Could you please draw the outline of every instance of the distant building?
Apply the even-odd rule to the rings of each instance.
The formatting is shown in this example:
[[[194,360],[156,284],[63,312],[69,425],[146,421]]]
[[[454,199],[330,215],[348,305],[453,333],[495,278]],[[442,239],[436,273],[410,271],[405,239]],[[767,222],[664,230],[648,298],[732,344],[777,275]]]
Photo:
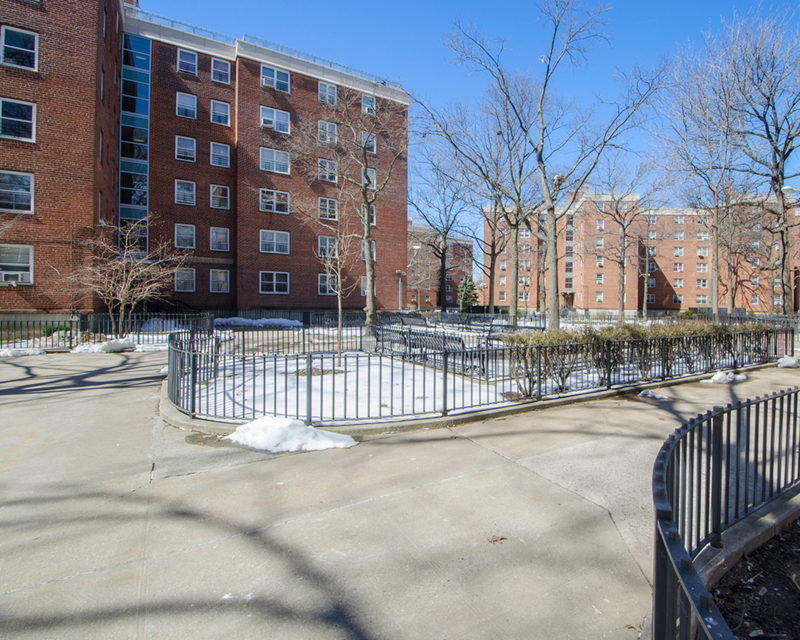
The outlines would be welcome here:
[[[416,225],[408,225],[408,253],[406,308],[423,310],[441,308],[443,295],[446,308],[458,308],[457,292],[459,284],[464,277],[472,274],[473,262],[473,242],[467,238],[457,237],[448,239],[445,254],[445,263],[446,271],[444,292],[440,287],[441,250],[433,247],[439,247],[436,231],[428,227]]]

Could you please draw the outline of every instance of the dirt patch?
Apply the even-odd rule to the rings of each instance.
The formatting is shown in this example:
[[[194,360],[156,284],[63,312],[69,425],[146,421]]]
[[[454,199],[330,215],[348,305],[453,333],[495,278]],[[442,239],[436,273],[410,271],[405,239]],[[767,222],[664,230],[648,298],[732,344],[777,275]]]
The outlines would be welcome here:
[[[778,536],[744,558],[726,574],[714,590],[714,600],[735,636],[740,639],[760,638],[800,640],[800,519]]]

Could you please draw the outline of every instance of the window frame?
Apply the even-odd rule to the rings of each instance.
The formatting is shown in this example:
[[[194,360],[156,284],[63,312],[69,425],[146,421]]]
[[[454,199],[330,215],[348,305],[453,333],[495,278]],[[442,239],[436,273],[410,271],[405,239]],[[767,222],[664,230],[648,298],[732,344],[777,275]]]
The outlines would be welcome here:
[[[179,48],[178,47],[176,57],[176,71],[179,73],[186,73],[191,75],[198,76],[199,64],[199,56],[197,52],[194,52],[187,49]],[[193,56],[194,60],[193,66],[194,70],[181,69],[181,54],[186,54],[190,56]]]
[[[230,270],[224,269],[210,269],[209,274],[209,293],[230,294]],[[222,273],[226,274],[224,282],[226,286],[225,290],[215,290],[214,285],[215,281],[214,276],[215,273]]]
[[[30,286],[34,285],[34,246],[32,245],[4,243],[0,243],[0,248],[5,247],[13,249],[27,249],[28,255],[28,271],[19,271],[0,269],[0,282],[15,282],[17,285]],[[28,281],[10,278],[6,279],[6,274],[28,274]],[[20,263],[4,263],[10,265]]]
[[[20,100],[5,98],[0,98],[0,138],[25,142],[35,143],[37,130],[37,107],[36,103],[32,103]],[[30,122],[31,128],[31,137],[22,137],[10,135],[6,135],[2,133],[2,123],[5,119],[2,115],[2,109],[5,102],[32,107],[31,112],[31,121],[21,120],[14,118],[9,118],[13,122]]]
[[[338,200],[334,198],[320,197],[318,199],[318,218],[326,220],[338,220]],[[330,204],[333,203],[334,215],[330,215]],[[323,216],[323,200],[326,205],[324,209],[326,214]]]
[[[268,87],[280,92],[288,94],[291,94],[291,73],[282,69],[263,64],[261,64],[260,77],[261,88]],[[278,74],[280,73],[286,74],[287,77],[285,83],[287,89],[283,89],[278,86],[279,83],[284,84],[284,81],[278,79]],[[266,69],[272,72],[272,76],[271,81],[265,82],[265,78],[268,78],[268,74],[264,74]]]
[[[197,157],[197,142],[195,138],[185,136],[175,135],[175,159],[179,161],[186,162],[196,163]],[[192,142],[192,150],[193,154],[191,159],[179,157],[179,140],[187,140]]]
[[[673,278],[673,288],[676,289],[680,288],[684,288],[684,278]]]
[[[31,215],[35,213],[35,204],[34,200],[35,184],[35,178],[34,174],[30,173],[12,171],[4,170],[0,170],[0,175],[4,174],[9,175],[23,176],[30,179],[29,197],[30,201],[30,205],[28,209],[22,209],[4,208],[0,206],[0,211],[6,213],[10,213],[24,215]],[[14,192],[6,190],[9,194]]]
[[[174,278],[174,284],[173,288],[175,293],[192,293],[196,292],[196,268],[187,268],[181,267],[175,271]],[[178,289],[178,277],[180,273],[188,273],[190,272],[192,276],[191,283],[191,289]]]
[[[684,272],[684,263],[675,263],[674,261],[673,266],[673,272],[676,273],[680,273]]]
[[[338,99],[338,92],[337,85],[336,85],[320,81],[318,83],[318,102],[325,105],[336,106]],[[330,93],[329,89],[333,89],[333,101],[331,102],[329,98]],[[323,101],[323,87],[325,87],[325,98]]]
[[[291,255],[291,248],[290,244],[291,240],[291,236],[290,232],[265,229],[259,229],[259,253],[281,255]],[[265,240],[265,234],[273,234],[272,243],[274,250],[270,251],[263,248],[267,243]],[[285,234],[286,238],[285,240],[286,250],[285,252],[277,250],[280,243],[279,240],[278,234]]]
[[[317,257],[321,259],[330,258],[335,258],[337,250],[337,238],[334,236],[318,236]]]
[[[259,113],[260,121],[260,127],[264,130],[273,131],[287,135],[291,135],[291,116],[290,112],[283,111],[272,107],[268,107],[261,105]],[[265,115],[265,112],[272,112],[272,117]],[[266,125],[267,121],[272,121],[272,126]],[[285,120],[276,116],[285,116]],[[277,126],[279,123],[281,126]]]
[[[605,220],[601,219],[597,219],[596,222],[596,230],[599,231],[604,231],[605,229]]]
[[[216,58],[211,58],[211,80],[218,83],[223,84],[230,85],[231,77],[231,63],[227,61]],[[218,72],[215,68],[215,64],[221,64],[226,66],[228,70],[224,73],[227,75],[227,80],[221,80],[214,76]]]
[[[34,72],[38,72],[39,53],[39,33],[30,31],[7,25],[3,25],[0,29],[0,64],[10,67],[27,70]],[[28,35],[34,35],[34,51],[33,49],[34,62],[33,66],[28,66],[16,64],[6,61],[5,55],[6,43],[6,33],[9,31],[14,31]],[[20,49],[9,45],[13,49]]]
[[[222,126],[231,127],[231,107],[230,103],[222,101],[211,99],[210,102],[210,107],[209,111],[210,115],[210,122],[213,124],[218,124]],[[225,123],[214,119],[215,117],[215,107],[220,105],[224,105],[227,109],[225,119]]]
[[[604,283],[604,274],[602,273],[596,273],[595,276],[595,284],[598,285],[603,285]]]
[[[376,169],[370,168],[365,167],[363,172],[362,179],[362,186],[366,186],[367,188],[372,190],[376,189],[377,184]],[[367,186],[366,181],[370,181]]]
[[[221,168],[230,168],[230,162],[231,158],[230,145],[222,143],[211,141],[209,149],[210,149],[210,166]],[[215,153],[214,152],[214,145],[225,148],[227,152],[225,157],[227,161],[226,164],[218,164],[214,162]],[[219,157],[220,154],[215,154]]]
[[[179,117],[197,120],[197,113],[198,109],[197,104],[197,95],[176,91],[176,116]],[[193,111],[193,115],[185,115],[180,113],[181,106],[180,103],[180,96],[191,98],[193,100],[194,106],[192,107]],[[188,110],[188,107],[182,107],[186,110]]]
[[[697,263],[697,273],[709,273],[708,266],[709,263]]]
[[[326,158],[318,158],[318,180],[334,184],[338,183],[338,165],[337,161],[325,159]],[[331,166],[333,171],[333,174],[331,174]],[[331,175],[333,176],[332,180],[330,179]]]
[[[373,155],[377,155],[377,136],[375,132],[361,131],[361,144],[365,151],[365,152]]]
[[[290,272],[259,271],[259,295],[290,295]],[[263,276],[266,274],[270,274],[273,276],[272,281],[272,291],[264,291],[264,280]],[[286,276],[285,287],[286,285],[286,291],[278,291],[277,289],[278,283],[276,277],[278,275]]]
[[[196,225],[181,223],[175,223],[174,228],[174,245],[176,249],[189,249],[193,250],[196,249]],[[191,245],[178,243],[179,233],[179,226],[187,229],[191,229]]]
[[[673,298],[672,302],[673,304],[682,305],[683,303],[683,294],[673,294]]]
[[[377,100],[375,95],[363,94],[362,92],[361,101],[361,113],[375,116],[376,112]],[[368,104],[371,103],[371,106]]]
[[[330,274],[322,273],[318,275],[318,287],[317,294],[320,296],[333,296],[337,295],[336,290],[335,290],[338,285],[336,274]],[[332,289],[329,283],[330,279],[334,281],[334,286]],[[324,280],[325,292],[321,292]]]
[[[290,193],[271,189],[263,188],[259,190],[259,211],[264,212],[274,213],[282,215],[289,215],[291,210]],[[268,202],[278,203],[279,201],[277,194],[285,195],[286,211],[280,211],[275,206],[271,209],[265,207],[265,195],[267,193],[272,193],[274,197],[266,200]]]
[[[598,303],[603,303],[604,301],[604,292],[600,291],[595,291],[595,302]]]
[[[210,184],[210,197],[209,206],[211,209],[226,210],[230,210],[231,191],[230,186],[222,185]],[[222,189],[226,190],[227,194],[224,198],[225,198],[226,206],[215,206],[214,201],[215,196],[213,191],[216,189]],[[221,198],[223,197],[218,195],[217,198]]]
[[[336,123],[332,123],[324,120],[318,120],[317,135],[317,141],[321,144],[336,144],[338,135],[338,128]]]
[[[210,251],[223,252],[230,252],[230,229],[228,228],[211,226],[209,230],[209,247]],[[214,247],[215,236],[215,232],[223,232],[226,240],[225,247],[227,247],[223,249]]]
[[[175,179],[174,184],[175,184],[174,189],[175,191],[174,196],[174,204],[184,206],[196,206],[197,202],[197,187],[196,182],[192,181],[185,180]],[[192,192],[192,202],[183,202],[179,201],[178,196],[178,189],[179,183],[183,183],[185,185],[192,185],[191,194]]]
[[[275,173],[282,175],[291,175],[291,167],[290,156],[288,152],[278,150],[265,147],[260,147],[259,152],[259,166],[260,170],[268,172]],[[273,161],[272,159],[273,168],[271,169],[265,168],[265,163],[264,158],[265,152],[273,153]],[[285,157],[285,163],[287,168],[286,172],[277,170],[279,165],[278,154]]]

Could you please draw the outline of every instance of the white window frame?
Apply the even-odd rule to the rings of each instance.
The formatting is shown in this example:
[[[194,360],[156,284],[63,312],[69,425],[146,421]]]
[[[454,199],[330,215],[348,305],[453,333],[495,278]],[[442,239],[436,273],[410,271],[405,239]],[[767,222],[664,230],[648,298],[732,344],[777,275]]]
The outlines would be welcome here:
[[[684,247],[682,246],[675,246],[673,252],[673,257],[684,257]]]
[[[197,96],[181,92],[176,92],[176,116],[191,119],[197,119]],[[181,108],[188,111],[190,107],[180,105],[181,97],[190,98],[193,102],[193,106],[191,107],[192,115],[187,115],[180,113]]]
[[[338,131],[336,123],[333,123],[322,120],[318,120],[317,139],[320,144],[335,144],[337,140]]]
[[[174,242],[175,248],[182,249],[196,249],[196,225],[177,223],[174,226]],[[179,244],[179,230],[181,229],[191,232],[191,242],[189,243]]]
[[[673,278],[673,288],[683,288],[684,286],[684,279],[682,278]]]
[[[709,232],[707,231],[698,231],[697,234],[697,240],[700,242],[707,242],[709,239]]]
[[[708,287],[708,279],[697,279],[696,287],[699,289],[707,289]]]
[[[337,239],[333,236],[318,236],[317,258],[332,258],[336,257],[337,245]]]
[[[599,231],[604,231],[605,225],[605,221],[602,219],[597,219],[596,222],[596,230]]]
[[[518,238],[521,239],[525,239],[530,238],[531,233],[529,229],[524,228],[520,228],[518,232]]]
[[[759,276],[757,275],[751,275],[750,280],[751,287],[752,286],[759,286],[760,280]]]
[[[291,74],[287,71],[266,65],[261,65],[261,86],[272,88],[283,93],[290,94],[291,82]],[[279,79],[279,74],[285,74],[286,79]]]
[[[595,300],[596,304],[597,302],[602,303],[604,300],[604,292],[600,291],[596,291],[595,294]]]
[[[6,175],[21,176],[29,178],[30,182],[29,196],[30,198],[30,207],[27,209],[8,208],[0,206],[0,211],[18,214],[34,214],[34,201],[35,179],[34,174],[10,171],[3,170],[0,171],[0,175]],[[12,194],[16,191],[5,190],[2,192]]]
[[[707,305],[708,303],[708,295],[706,294],[696,294],[696,304],[701,305]]]
[[[231,113],[230,103],[211,99],[210,104],[210,122],[214,124],[230,127]],[[225,121],[215,120],[215,108],[221,106],[225,106]]]
[[[499,276],[499,283],[498,281],[499,286],[506,286],[507,278],[507,276]]]
[[[197,53],[189,50],[179,48],[177,51],[176,68],[179,73],[187,73],[196,76],[198,75],[199,57]],[[193,57],[194,62],[182,62],[181,57],[184,54],[189,57]],[[182,68],[182,63],[185,68]]]
[[[703,258],[707,258],[709,255],[709,248],[707,247],[698,247],[697,250],[697,257]]]
[[[596,256],[596,267],[600,268],[604,267],[604,257],[602,256]]]
[[[211,59],[211,77],[212,81],[229,85],[231,76],[231,66],[230,62],[214,58]],[[225,71],[219,71],[214,67],[217,65],[224,65],[226,69]],[[228,79],[220,79],[216,74],[224,74]]]
[[[370,206],[370,226],[376,226],[376,208],[374,204]],[[365,211],[365,205],[361,204],[361,214],[362,226],[366,218]]]
[[[376,253],[376,244],[375,240],[371,240],[371,250],[373,262],[377,262]],[[361,240],[361,260],[366,262],[365,242],[364,240]]]
[[[260,189],[259,198],[259,210],[263,212],[269,212],[284,215],[289,215],[290,211],[290,193],[269,189]],[[278,203],[285,201],[286,210],[282,211],[278,209]],[[273,203],[271,207],[267,206],[269,202]],[[279,198],[278,195],[285,196],[285,198]]]
[[[175,271],[174,280],[174,291],[178,293],[194,293],[196,290],[196,270],[193,268],[180,268]],[[179,276],[181,274],[186,274],[191,272],[191,288],[178,288]]]
[[[264,171],[286,175],[290,175],[291,169],[289,152],[287,152],[261,147],[260,150],[259,165],[261,170]],[[286,171],[280,171],[278,167],[286,165]],[[265,160],[265,156],[269,156],[273,156],[271,160]],[[273,168],[268,168],[271,163]]]
[[[673,239],[676,241],[684,241],[685,236],[684,231],[675,231],[673,234]]]
[[[506,293],[505,291],[502,291],[498,292],[498,301],[506,301]],[[429,302],[429,296],[426,296],[426,302]]]
[[[195,163],[197,156],[197,150],[196,139],[184,136],[175,135],[175,159],[181,161],[186,162],[190,162]],[[191,159],[187,157],[180,157],[179,152],[180,146],[179,141],[191,141],[192,153]]]
[[[697,263],[697,272],[700,273],[708,273],[708,263]]]
[[[230,228],[210,227],[209,242],[210,251],[225,252],[230,252]],[[215,248],[215,234],[225,238],[224,248]],[[223,246],[217,237],[217,247]]]
[[[684,216],[682,215],[674,215],[673,218],[674,224],[683,225],[684,223]]]
[[[673,294],[673,304],[683,305],[683,294]]]
[[[289,272],[260,271],[259,274],[259,293],[265,295],[288,295],[290,292],[290,276]],[[266,274],[272,274],[272,291],[264,291],[264,281],[263,276]],[[285,283],[286,291],[277,291],[278,284],[276,275],[286,276],[286,281]]]
[[[656,300],[656,295],[648,292],[647,297],[647,303],[650,304],[655,304]]]
[[[0,127],[0,138],[35,143],[36,141],[37,119],[37,104],[14,99],[0,98],[0,120],[8,120],[12,122],[21,122],[30,123],[31,127],[31,137],[23,137],[11,135],[3,135]],[[31,120],[21,120],[14,118],[2,118],[2,107],[5,102],[32,107],[31,112]]]
[[[0,247],[4,247],[14,249],[26,249],[28,252],[28,271],[17,271],[12,268],[8,269],[4,269],[0,268],[0,282],[8,283],[13,282],[17,284],[26,286],[34,284],[34,247],[31,245],[22,245],[18,244],[2,243]],[[17,263],[4,263],[10,266]],[[27,273],[27,281],[23,279]]]
[[[599,285],[603,285],[604,283],[604,274],[602,273],[596,273],[595,276],[595,284]]]
[[[230,271],[221,269],[211,269],[209,273],[209,289],[210,293],[217,293],[226,294],[230,293]],[[225,289],[219,289],[215,290],[215,282],[223,283],[223,280],[215,280],[214,275],[217,273],[224,273],[225,277],[224,281]]]
[[[673,272],[677,273],[681,273],[684,272],[684,263],[673,263]]]
[[[368,189],[375,189],[377,181],[376,174],[376,170],[372,168],[365,168],[362,177],[362,185],[366,185],[368,179],[369,182]]]
[[[598,237],[597,239],[596,237],[595,248],[600,249],[604,248],[604,238],[602,237]]]
[[[649,278],[648,276],[647,281],[647,287],[648,289],[652,289],[656,288],[656,279],[654,278]]]
[[[210,165],[215,167],[226,168],[230,168],[230,145],[216,142],[210,142]],[[224,154],[225,163],[221,164],[214,161],[215,157],[222,158]],[[225,150],[225,154],[215,153],[215,146]]]
[[[262,129],[282,133],[287,135],[291,135],[291,117],[290,113],[270,107],[260,106],[260,125]]]
[[[361,136],[361,146],[365,149],[366,153],[373,154],[377,154],[377,137],[376,133],[372,132],[362,131]]]
[[[318,180],[328,182],[337,183],[338,179],[338,169],[337,162],[328,159],[318,158]]]
[[[362,113],[368,114],[374,116],[376,113],[376,107],[377,101],[375,95],[362,94],[361,103],[362,110],[361,108]]]
[[[760,304],[760,300],[759,295],[758,293],[751,293],[750,300],[750,304],[752,305],[756,305]]]
[[[649,230],[647,236],[648,240],[653,240],[657,239],[657,232],[654,230]]]
[[[332,198],[318,197],[318,216],[320,219],[331,220],[338,220],[338,200]],[[331,215],[331,208],[333,212]]]
[[[210,208],[215,209],[230,210],[230,186],[210,184]],[[224,190],[226,194],[225,196],[217,195],[214,194],[215,189]],[[215,205],[215,196],[218,200],[218,202],[221,202],[224,197],[224,206],[220,206],[219,204]]]
[[[197,194],[196,184],[194,181],[190,181],[175,179],[175,205],[196,206]],[[188,201],[188,197],[185,201],[180,201],[178,196],[179,190],[179,184],[184,186],[191,185],[191,202]],[[189,193],[189,190],[184,189],[183,193]]]
[[[259,253],[286,255],[290,255],[290,232],[262,229],[259,231]],[[286,251],[278,251],[279,247],[285,245]],[[271,242],[273,250],[265,249]]]
[[[335,106],[338,98],[337,93],[337,86],[320,81],[318,84],[318,102],[324,104]]]
[[[37,33],[3,24],[0,36],[0,55],[2,60],[2,64],[6,66],[38,72],[39,52],[39,34]],[[6,43],[6,34],[9,30],[34,36],[34,48],[33,52],[34,58],[34,62],[33,66],[18,65],[12,62],[6,61],[5,55]],[[9,47],[13,49],[20,49],[17,47]],[[21,49],[23,52],[28,50]]]
[[[337,279],[335,274],[318,274],[318,295],[323,296],[332,296],[336,295],[336,289],[338,284]],[[329,282],[333,281],[333,285],[331,288]],[[323,285],[325,289],[323,293]]]
[[[649,262],[648,263],[648,273],[653,273],[657,271],[658,267],[657,263],[651,261]]]

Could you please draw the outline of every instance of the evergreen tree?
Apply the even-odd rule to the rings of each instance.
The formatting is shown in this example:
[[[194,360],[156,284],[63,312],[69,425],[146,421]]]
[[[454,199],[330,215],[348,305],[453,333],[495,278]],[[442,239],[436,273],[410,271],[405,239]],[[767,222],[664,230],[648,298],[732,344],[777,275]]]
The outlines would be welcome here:
[[[478,298],[477,292],[471,275],[467,275],[461,279],[457,293],[457,299],[459,306],[459,310],[463,311],[464,306],[470,307],[478,303]]]

